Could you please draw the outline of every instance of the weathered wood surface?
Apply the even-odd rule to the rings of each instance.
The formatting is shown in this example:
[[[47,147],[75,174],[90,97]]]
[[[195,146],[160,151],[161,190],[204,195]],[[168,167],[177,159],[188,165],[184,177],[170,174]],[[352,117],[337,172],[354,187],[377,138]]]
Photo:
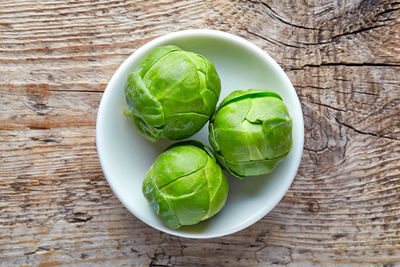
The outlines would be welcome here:
[[[326,266],[338,264],[342,266],[400,266],[400,2],[379,0],[325,0],[219,1],[134,0],[24,1],[2,0],[0,6],[0,266],[52,266],[62,264],[86,266],[158,266],[272,266]],[[283,66],[295,86],[303,107],[306,131],[305,148],[301,166],[292,186],[278,206],[258,223],[238,233],[217,239],[195,240],[173,237],[146,226],[127,211],[111,192],[99,165],[95,144],[95,122],[98,105],[108,80],[124,59],[147,41],[169,32],[190,28],[207,28],[223,30],[245,37],[265,50]]]

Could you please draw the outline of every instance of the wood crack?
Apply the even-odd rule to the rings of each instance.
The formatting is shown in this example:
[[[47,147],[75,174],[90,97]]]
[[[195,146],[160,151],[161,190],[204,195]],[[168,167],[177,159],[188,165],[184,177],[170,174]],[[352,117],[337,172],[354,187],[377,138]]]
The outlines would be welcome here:
[[[345,32],[341,34],[335,35],[331,37],[331,41],[333,41],[338,38],[341,37],[345,36],[350,35],[356,34],[369,31],[373,29],[384,27],[389,25],[386,24],[384,25],[376,25],[368,27],[358,29],[358,30],[347,32]]]
[[[345,109],[342,109],[335,107],[325,104],[317,102],[310,100],[307,101],[313,104],[317,104],[316,105],[325,107],[331,109],[342,112],[346,112],[349,110]]]
[[[78,93],[104,93],[104,90],[88,90],[72,89],[71,90],[65,89],[50,89],[46,91],[55,92],[63,92],[70,93],[68,92],[75,93],[73,92]]]
[[[353,130],[353,131],[363,135],[367,135],[372,136],[378,138],[382,138],[391,140],[396,141],[400,141],[400,139],[383,135],[381,135],[374,133],[364,131],[357,129],[354,127],[346,123],[342,122],[335,117],[334,118],[338,124],[345,126],[345,127],[350,129]]]
[[[29,255],[33,255],[39,252],[48,251],[50,251],[50,249],[46,247],[39,246],[36,250],[24,253],[24,255],[28,256]]]
[[[327,62],[329,63],[313,64],[307,64],[303,66],[306,67],[312,67],[331,66],[358,66],[365,67],[363,66],[370,67],[368,66],[377,67],[400,67],[400,64],[396,63],[382,63],[364,62],[360,63],[352,62]]]
[[[378,13],[373,17],[376,18],[385,14],[395,11],[400,10],[400,6],[399,8],[390,8],[381,12]]]
[[[293,45],[281,42],[281,41],[274,39],[268,39],[268,38],[261,35],[253,32],[246,28],[243,29],[248,33],[260,38],[266,41],[275,45],[279,46],[279,44],[285,46],[295,48],[304,48],[302,47]]]
[[[319,28],[309,27],[292,23],[285,20],[281,18],[279,14],[269,6],[269,5],[262,1],[260,1],[260,5],[261,4],[267,8],[272,12],[272,14],[268,14],[272,17],[278,20],[287,25],[298,28],[302,29],[318,31],[322,30],[324,30]]]
[[[288,68],[288,70],[304,70],[304,68],[317,68],[325,66],[339,66],[358,67],[388,67],[395,68],[400,67],[400,63],[385,63],[363,62],[359,63],[355,62],[324,62],[326,63],[312,64],[306,64],[302,66],[299,68]]]
[[[94,216],[90,216],[85,213],[81,212],[74,212],[71,217],[66,220],[70,223],[80,223],[85,222],[83,223],[90,221],[93,217]]]
[[[315,149],[309,148],[305,146],[304,145],[304,150],[317,153],[320,152],[324,151],[324,150],[328,149],[328,147],[324,147],[320,149]]]

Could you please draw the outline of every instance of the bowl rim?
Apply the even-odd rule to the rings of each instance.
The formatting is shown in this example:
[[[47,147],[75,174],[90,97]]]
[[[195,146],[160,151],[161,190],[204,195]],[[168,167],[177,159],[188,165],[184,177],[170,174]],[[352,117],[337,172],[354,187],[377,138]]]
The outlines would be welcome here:
[[[199,239],[214,238],[232,234],[245,229],[258,221],[268,214],[281,200],[287,192],[293,181],[299,168],[304,146],[304,120],[299,98],[291,82],[284,71],[279,65],[269,54],[253,43],[243,38],[223,31],[207,29],[190,29],[173,32],[157,37],[141,46],[128,57],[124,61],[113,74],[105,89],[99,105],[96,122],[96,144],[97,152],[100,164],[105,177],[114,194],[126,209],[145,224],[160,231],[176,236]],[[293,166],[290,174],[291,178],[286,181],[286,187],[282,194],[273,199],[273,204],[260,209],[244,222],[227,229],[216,234],[179,232],[168,228],[160,228],[139,215],[119,196],[117,187],[111,178],[110,171],[104,167],[105,157],[102,153],[101,143],[104,125],[102,121],[107,103],[107,101],[121,72],[137,58],[145,55],[150,47],[155,47],[165,42],[172,41],[177,38],[190,37],[190,36],[203,37],[212,37],[222,39],[239,45],[254,52],[270,65],[279,73],[280,78],[283,78],[289,89],[290,98],[294,98],[295,105],[293,109],[296,113],[299,125],[300,132],[298,137],[300,141],[299,145],[300,149],[291,163]]]

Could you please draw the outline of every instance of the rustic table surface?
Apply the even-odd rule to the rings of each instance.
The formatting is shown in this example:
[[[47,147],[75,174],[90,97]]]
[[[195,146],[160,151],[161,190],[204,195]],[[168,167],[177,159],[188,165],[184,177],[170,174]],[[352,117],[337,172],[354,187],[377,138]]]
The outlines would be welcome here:
[[[254,1],[146,0],[72,0],[24,1],[2,0],[0,7],[0,266],[51,266],[67,264],[75,266],[318,266],[400,266],[400,2],[389,0],[310,0],[296,1],[288,0]],[[150,228],[128,212],[113,194],[104,177],[97,156],[95,142],[95,121],[100,100],[109,79],[124,59],[149,40],[167,33],[188,28],[206,28],[222,30],[244,37],[268,52],[286,71],[298,93],[305,117],[305,143],[301,166],[292,186],[280,204],[259,222],[238,233],[215,239],[197,240],[174,237]]]

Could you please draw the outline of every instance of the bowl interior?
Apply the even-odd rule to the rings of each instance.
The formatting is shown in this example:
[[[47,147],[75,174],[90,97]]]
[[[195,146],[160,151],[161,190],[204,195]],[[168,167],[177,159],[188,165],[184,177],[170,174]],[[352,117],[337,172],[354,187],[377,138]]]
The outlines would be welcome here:
[[[114,192],[120,200],[133,214],[144,222],[162,231],[179,236],[198,238],[206,238],[226,235],[240,230],[259,220],[273,208],[283,196],[289,187],[297,171],[300,161],[303,144],[303,120],[300,104],[294,89],[289,80],[280,67],[267,54],[257,47],[241,38],[223,32],[204,30],[194,30],[174,33],[156,39],[146,44],[129,57],[120,67],[114,75],[106,89],[99,108],[96,133],[97,137],[97,145],[100,161],[105,175]],[[274,91],[281,95],[293,119],[293,148],[285,160],[281,162],[271,174],[240,180],[227,174],[230,188],[227,203],[220,213],[208,220],[193,226],[183,227],[177,230],[172,230],[164,226],[161,222],[153,213],[142,193],[142,183],[147,171],[158,155],[175,141],[162,140],[155,144],[149,142],[135,131],[134,127],[123,114],[125,103],[124,88],[126,77],[146,55],[156,46],[174,44],[185,50],[196,52],[205,56],[214,64],[222,82],[220,101],[233,90],[242,89],[262,89]],[[208,124],[202,130],[190,139],[196,139],[208,145]]]

